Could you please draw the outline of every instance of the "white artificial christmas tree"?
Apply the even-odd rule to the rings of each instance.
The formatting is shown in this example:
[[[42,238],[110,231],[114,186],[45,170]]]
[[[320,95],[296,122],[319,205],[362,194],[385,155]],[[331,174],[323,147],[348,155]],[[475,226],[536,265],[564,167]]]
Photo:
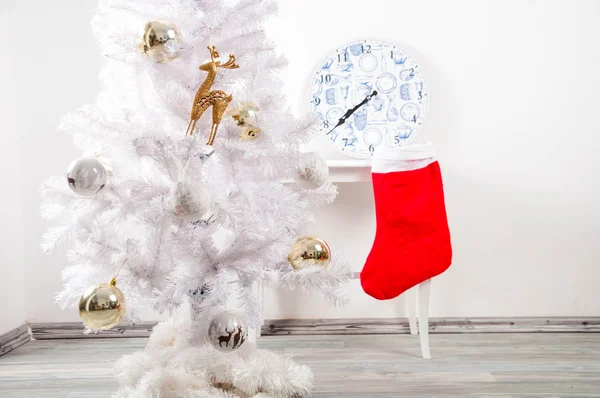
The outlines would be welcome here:
[[[49,251],[66,244],[69,263],[63,272],[64,288],[56,298],[63,307],[76,305],[86,288],[109,281],[118,273],[117,286],[124,294],[128,317],[137,306],[151,304],[157,311],[170,313],[172,317],[156,326],[146,348],[117,362],[117,375],[120,385],[115,397],[301,397],[311,394],[312,372],[288,358],[254,347],[245,334],[248,328],[260,328],[263,322],[261,308],[251,289],[255,283],[320,292],[334,305],[345,300],[340,287],[352,278],[348,265],[336,262],[293,269],[287,257],[302,225],[312,221],[312,208],[333,201],[337,188],[322,179],[327,170],[298,170],[305,165],[299,146],[309,141],[315,125],[312,117],[297,119],[290,114],[277,73],[285,64],[263,32],[263,21],[277,9],[271,0],[102,0],[91,26],[108,61],[100,74],[103,87],[95,103],[63,118],[60,129],[72,135],[76,146],[82,150],[84,167],[69,171],[69,176],[52,177],[42,187],[44,218],[57,220],[44,237],[43,249]],[[211,321],[231,315],[238,322],[216,346],[209,335]],[[185,134],[194,113],[206,98],[211,102],[190,135]],[[199,101],[197,93],[200,88],[221,91]],[[306,176],[318,176],[312,187],[306,188]],[[211,131],[216,133],[213,147],[206,144]],[[303,181],[302,187],[290,181]]]

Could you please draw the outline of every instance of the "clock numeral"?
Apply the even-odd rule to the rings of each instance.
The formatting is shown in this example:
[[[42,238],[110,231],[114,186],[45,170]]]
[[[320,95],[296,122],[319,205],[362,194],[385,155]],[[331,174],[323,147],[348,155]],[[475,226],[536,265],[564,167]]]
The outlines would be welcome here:
[[[325,75],[321,75],[321,82],[330,82],[331,80],[331,75],[329,74]]]
[[[339,54],[338,52],[338,62],[347,62],[348,60],[348,53],[346,52],[342,53],[344,54]]]
[[[313,101],[315,105],[319,105],[321,101],[320,98],[316,97],[315,97]]]
[[[371,45],[363,45],[361,46],[362,52],[363,53],[371,53]]]
[[[324,128],[329,128],[330,126],[328,120],[324,120],[323,124]]]
[[[343,138],[344,144],[344,148],[347,146],[348,142],[348,138]]]
[[[418,91],[418,100],[421,100],[423,98],[422,91]]]
[[[397,145],[400,143],[400,137],[398,136],[394,136],[394,144]]]
[[[369,147],[369,151],[371,152],[371,157],[373,154],[375,149],[372,143]]]
[[[414,69],[415,68],[411,68],[410,71],[410,76],[411,78],[415,76]]]
[[[417,118],[415,114],[412,119],[412,120],[415,124],[417,122]]]
[[[394,59],[394,52],[395,51],[391,50],[391,59]]]

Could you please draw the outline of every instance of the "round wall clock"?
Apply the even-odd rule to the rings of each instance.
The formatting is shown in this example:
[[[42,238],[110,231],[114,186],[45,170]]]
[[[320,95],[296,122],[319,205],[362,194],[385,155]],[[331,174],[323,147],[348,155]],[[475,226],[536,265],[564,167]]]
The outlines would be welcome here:
[[[321,122],[321,130],[327,139],[336,147],[343,152],[356,157],[370,157],[378,146],[397,147],[404,145],[417,135],[422,125],[427,105],[427,89],[420,68],[407,54],[396,46],[377,41],[364,40],[345,45],[334,52],[326,59],[316,73],[311,93],[312,106]]]

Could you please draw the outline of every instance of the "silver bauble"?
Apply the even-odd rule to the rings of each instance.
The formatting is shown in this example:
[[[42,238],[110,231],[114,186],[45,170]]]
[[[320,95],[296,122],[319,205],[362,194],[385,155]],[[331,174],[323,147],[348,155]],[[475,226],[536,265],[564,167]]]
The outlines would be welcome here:
[[[329,169],[325,160],[319,155],[313,152],[301,154],[298,161],[298,168],[297,175],[295,179],[300,186],[306,189],[315,189],[320,187],[326,183],[329,177]]]
[[[107,179],[107,173],[105,168],[101,162],[96,158],[82,157],[72,162],[69,166],[67,172],[68,186],[76,193],[83,196],[92,196],[105,186]]]
[[[243,324],[242,319],[239,315],[231,312],[222,312],[211,320],[208,330],[208,338],[212,346],[219,351],[224,352],[230,352],[236,350],[244,344],[248,337],[248,332],[247,327]]]
[[[87,150],[86,150],[82,153],[82,157],[88,157],[97,159],[104,167],[106,171],[108,177],[114,176],[113,175],[112,160],[104,155],[106,155],[95,150],[89,149]]]
[[[211,198],[207,191],[202,186],[186,181],[181,181],[174,184],[171,190],[169,197],[170,205],[174,216],[184,220],[191,221],[210,218],[211,206]]]
[[[180,52],[183,46],[183,40],[182,35],[178,27],[169,21],[161,20],[147,22],[141,35],[140,47],[143,52],[159,63],[164,63],[173,60]]]

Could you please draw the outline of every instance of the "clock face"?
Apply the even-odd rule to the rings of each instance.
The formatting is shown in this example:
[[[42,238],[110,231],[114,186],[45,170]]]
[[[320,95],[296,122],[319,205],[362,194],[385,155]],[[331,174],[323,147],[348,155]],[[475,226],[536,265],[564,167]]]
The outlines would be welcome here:
[[[343,152],[356,157],[370,157],[378,146],[400,147],[416,136],[422,125],[427,105],[427,89],[420,68],[405,52],[395,46],[377,41],[359,41],[345,46],[337,50],[329,56],[317,71],[311,93],[311,104],[321,122],[321,130],[327,139]]]

